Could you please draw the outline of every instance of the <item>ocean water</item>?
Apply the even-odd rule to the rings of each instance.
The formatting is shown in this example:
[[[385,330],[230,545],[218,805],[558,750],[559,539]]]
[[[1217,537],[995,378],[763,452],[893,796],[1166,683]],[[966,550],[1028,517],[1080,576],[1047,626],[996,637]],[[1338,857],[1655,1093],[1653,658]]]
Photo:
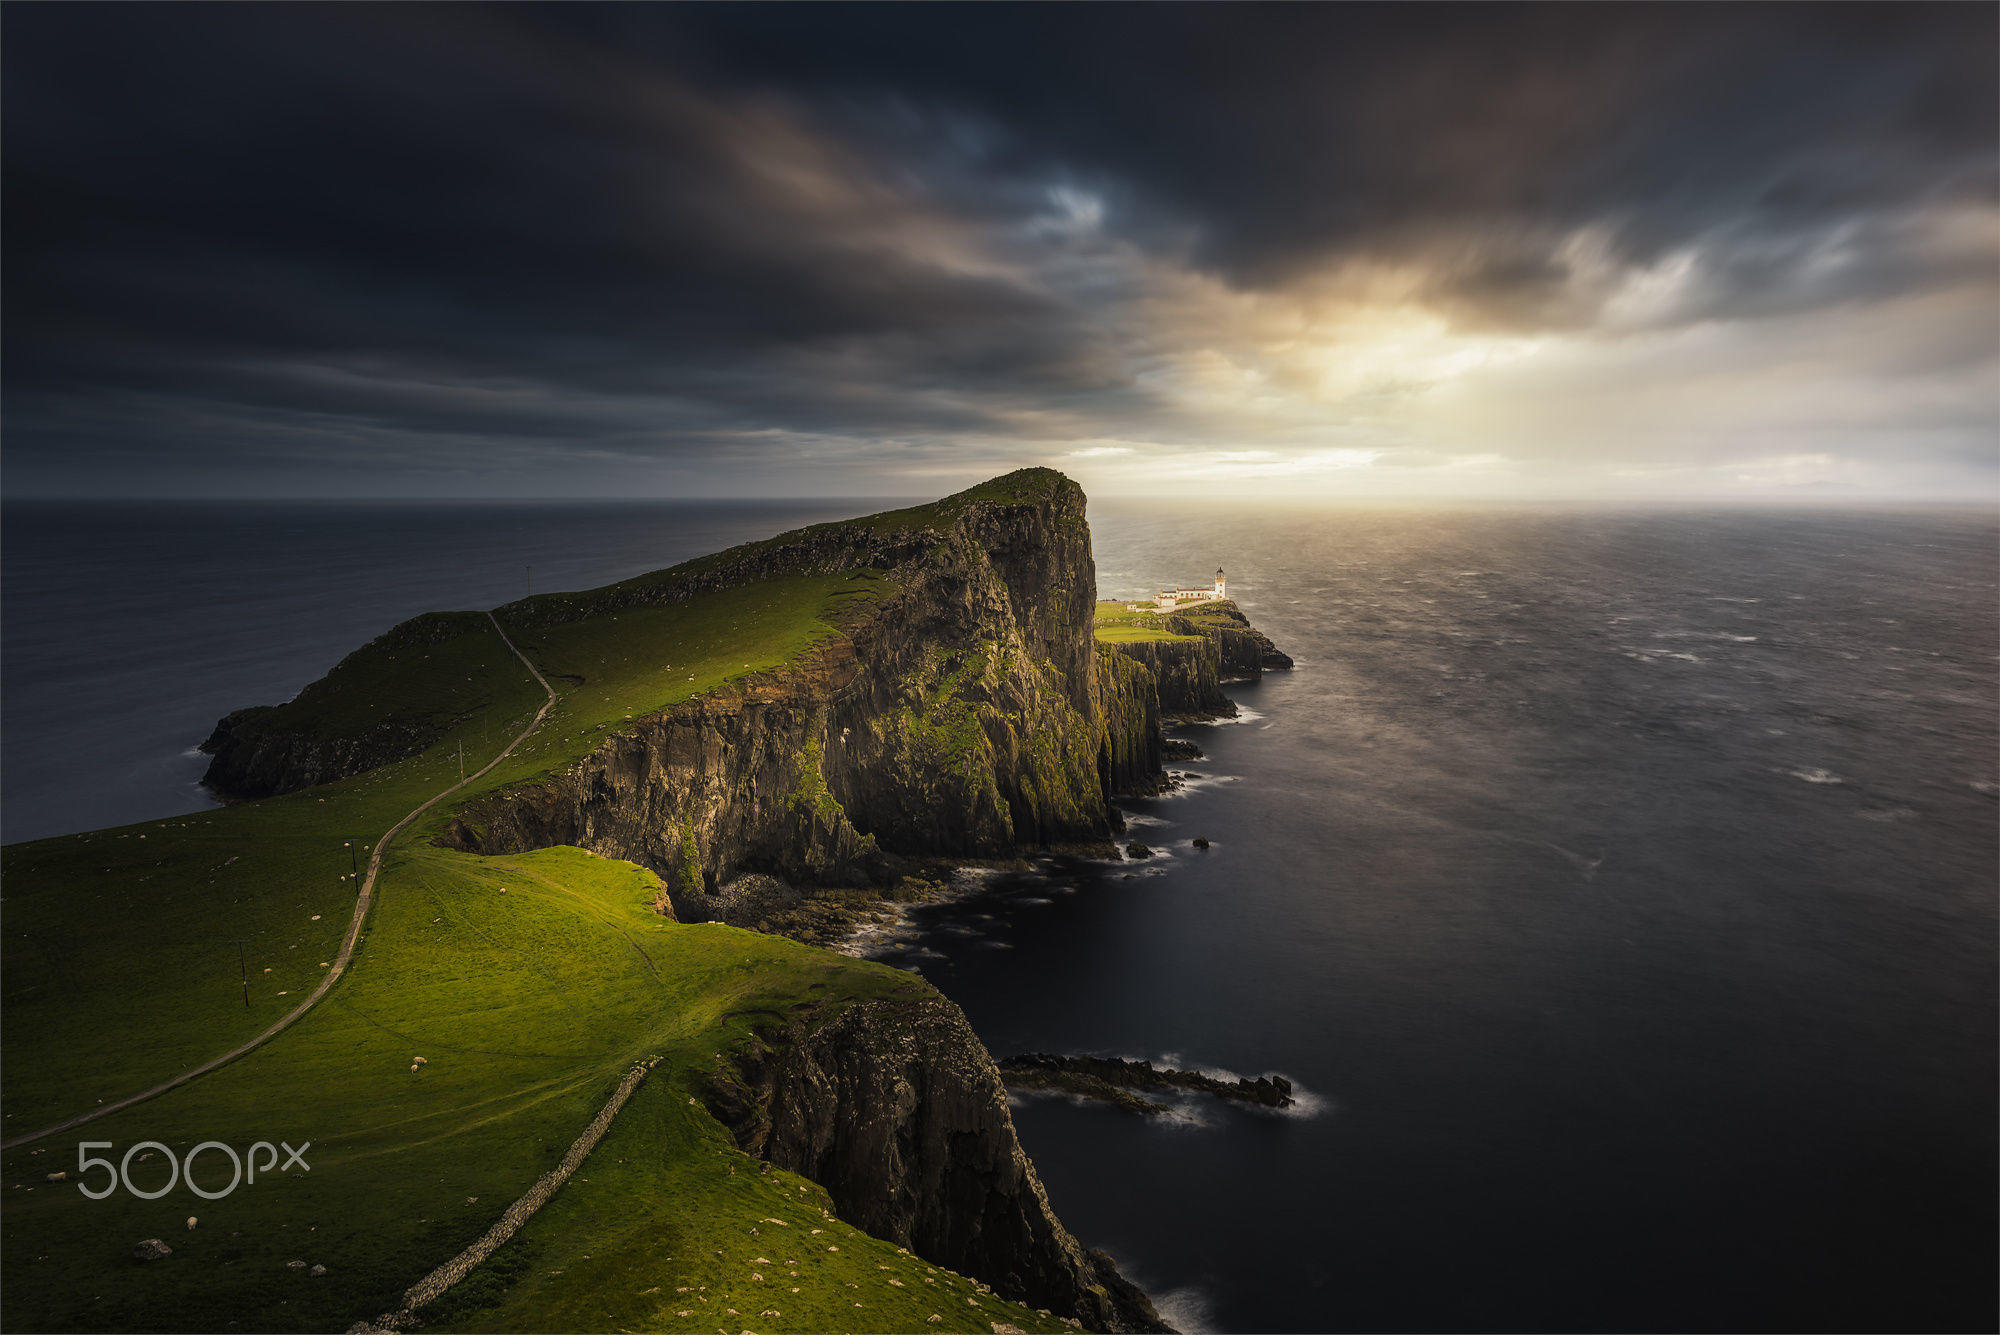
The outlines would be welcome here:
[[[1094,1051],[1293,1078],[1307,1097],[1282,1116],[1194,1102],[1161,1124],[1051,1098],[1021,1100],[1014,1116],[1058,1212],[1085,1243],[1109,1248],[1185,1330],[1991,1330],[1995,1313],[1996,880],[2000,531],[1991,515],[1924,513],[1265,512],[1096,506],[1092,515],[1102,591],[1113,596],[1228,568],[1233,595],[1300,667],[1236,689],[1241,719],[1187,731],[1208,752],[1181,793],[1123,804],[1158,858],[977,878],[880,949],[956,998],[994,1051]],[[227,708],[285,698],[354,645],[416,611],[510,599],[532,562],[538,588],[587,586],[861,506],[8,508],[4,597],[4,833],[9,840],[190,809],[201,761],[183,755]]]

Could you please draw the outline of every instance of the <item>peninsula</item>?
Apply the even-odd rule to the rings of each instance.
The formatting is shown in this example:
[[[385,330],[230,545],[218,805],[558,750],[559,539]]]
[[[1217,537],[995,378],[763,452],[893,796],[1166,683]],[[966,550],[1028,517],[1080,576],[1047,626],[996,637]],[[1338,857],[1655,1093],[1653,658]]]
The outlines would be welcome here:
[[[930,505],[800,530],[590,592],[540,595],[485,613],[430,613],[360,648],[288,703],[231,713],[208,740],[211,786],[240,800],[219,810],[6,848],[4,1253],[14,1324],[41,1329],[338,1329],[957,1330],[1164,1329],[1146,1297],[1062,1227],[1015,1137],[1000,1073],[958,1010],[919,977],[744,927],[810,918],[813,903],[918,894],[949,864],[1061,847],[1108,853],[1123,824],[1112,798],[1162,782],[1163,721],[1233,712],[1221,684],[1290,663],[1221,597],[1157,612],[1098,602],[1083,492],[1058,472],[1016,472]],[[311,1141],[311,1171],[230,1185],[226,1146]],[[80,1141],[107,1142],[136,1187],[94,1200],[77,1191]]]

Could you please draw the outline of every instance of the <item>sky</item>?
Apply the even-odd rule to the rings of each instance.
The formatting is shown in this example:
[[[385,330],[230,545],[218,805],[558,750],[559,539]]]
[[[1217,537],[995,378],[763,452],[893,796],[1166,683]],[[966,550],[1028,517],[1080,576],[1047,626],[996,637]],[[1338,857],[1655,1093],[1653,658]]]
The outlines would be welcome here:
[[[0,484],[10,496],[640,497],[937,495],[1024,464],[1061,467],[1098,496],[1207,496],[1285,501],[1864,501],[2000,499],[2000,8],[1989,4],[1448,6],[16,5],[6,6]]]

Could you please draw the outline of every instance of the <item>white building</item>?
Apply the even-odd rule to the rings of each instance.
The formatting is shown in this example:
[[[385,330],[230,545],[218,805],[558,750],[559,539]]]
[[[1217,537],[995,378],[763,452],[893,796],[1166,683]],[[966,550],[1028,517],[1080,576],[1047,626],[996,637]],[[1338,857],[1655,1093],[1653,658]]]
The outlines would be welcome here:
[[[1162,589],[1155,599],[1156,606],[1170,609],[1182,604],[1226,599],[1226,578],[1223,570],[1218,568],[1212,586],[1205,588],[1182,588],[1178,586]]]

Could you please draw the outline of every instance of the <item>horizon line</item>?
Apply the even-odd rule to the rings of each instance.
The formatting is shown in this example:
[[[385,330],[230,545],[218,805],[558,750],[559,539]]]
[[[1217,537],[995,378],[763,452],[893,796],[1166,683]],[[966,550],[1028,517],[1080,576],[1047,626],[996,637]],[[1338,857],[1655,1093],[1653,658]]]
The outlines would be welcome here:
[[[1945,509],[2000,511],[2000,492],[1984,497],[1916,494],[1905,496],[1814,495],[1810,496],[1469,496],[1383,495],[1257,496],[1233,492],[1203,496],[1184,490],[1169,492],[1090,492],[1091,501],[1107,504],[1200,503],[1229,508],[1325,509],[1567,509],[1626,510],[1751,509],[1816,510]],[[412,495],[189,494],[169,496],[111,495],[62,492],[0,496],[3,505],[80,504],[171,506],[176,505],[426,506],[699,505],[735,504],[826,505],[848,502],[893,505],[922,505],[956,493],[941,493],[810,495],[715,494],[694,496],[665,494],[644,496]]]

